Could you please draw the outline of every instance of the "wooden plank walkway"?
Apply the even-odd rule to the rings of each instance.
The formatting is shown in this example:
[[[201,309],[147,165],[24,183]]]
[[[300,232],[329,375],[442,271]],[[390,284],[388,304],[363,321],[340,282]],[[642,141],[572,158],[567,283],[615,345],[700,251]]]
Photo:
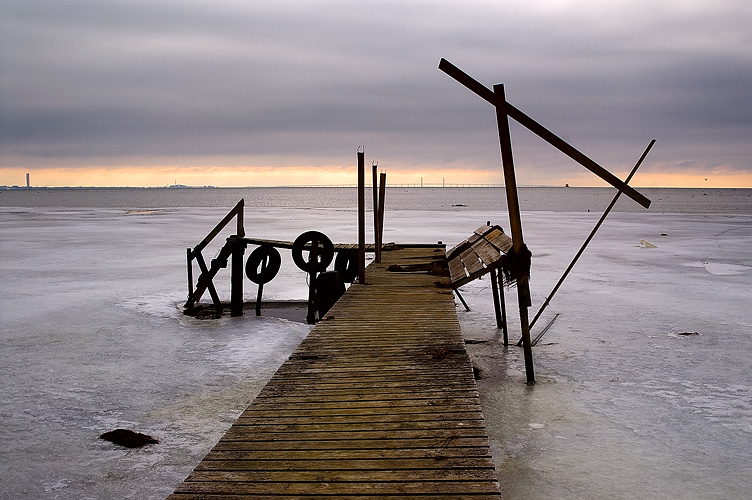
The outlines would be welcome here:
[[[446,498],[500,498],[499,486],[489,447],[479,397],[456,315],[443,247],[402,247],[383,253],[382,263],[368,266],[365,285],[354,284],[310,333],[231,428],[168,500],[292,498]]]

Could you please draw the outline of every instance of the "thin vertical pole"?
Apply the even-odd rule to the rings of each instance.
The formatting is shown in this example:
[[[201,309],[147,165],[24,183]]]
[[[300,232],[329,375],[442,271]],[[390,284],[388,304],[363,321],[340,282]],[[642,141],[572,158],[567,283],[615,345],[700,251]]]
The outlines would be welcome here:
[[[233,239],[232,244],[231,283],[231,316],[243,316],[243,289],[244,269],[243,257],[245,250],[245,244],[238,239]]]
[[[498,278],[498,286],[500,297],[500,301],[502,321],[503,341],[503,345],[509,345],[508,336],[507,317],[506,313],[505,296],[504,288],[503,284],[502,273],[498,273],[497,280]]]
[[[239,237],[245,237],[244,226],[244,199],[241,199],[236,206],[237,215],[236,226],[236,235]]]
[[[311,270],[309,273],[309,295],[308,300],[307,323],[311,325],[316,323],[316,282],[317,274],[315,270]],[[319,242],[315,237],[311,242],[311,247],[308,260],[312,264],[318,262],[318,246]]]
[[[263,292],[263,283],[260,283],[258,286],[256,303],[255,306],[255,310],[256,316],[261,316],[261,304]]]
[[[385,199],[386,177],[386,172],[381,172],[380,175],[379,198],[379,202],[378,221],[379,227],[376,251],[376,262],[380,263],[381,262],[383,242],[384,219]]]
[[[513,252],[520,253],[524,247],[524,243],[516,183],[508,116],[503,108],[496,106],[497,123],[499,135],[502,161],[513,246]],[[517,279],[518,300],[527,380],[527,384],[534,385],[535,381],[528,317],[528,309],[530,305],[529,276],[521,275]],[[496,84],[494,88],[494,93],[501,101],[506,102],[503,84]]]
[[[193,295],[194,291],[193,286],[193,276],[192,253],[192,249],[187,247],[187,264],[188,286],[188,302],[191,303],[191,308],[193,305],[192,303],[193,299]]]
[[[365,285],[365,169],[364,148],[360,147],[357,152],[358,172],[358,282]]]
[[[490,274],[492,289],[492,293],[494,304],[495,315],[496,319],[497,329],[502,329],[502,323],[500,305],[499,293],[496,269],[491,269]]]
[[[377,162],[373,162],[372,167],[372,185],[373,205],[374,233],[375,255],[375,262],[380,264],[379,229],[379,204],[378,179],[378,166]]]

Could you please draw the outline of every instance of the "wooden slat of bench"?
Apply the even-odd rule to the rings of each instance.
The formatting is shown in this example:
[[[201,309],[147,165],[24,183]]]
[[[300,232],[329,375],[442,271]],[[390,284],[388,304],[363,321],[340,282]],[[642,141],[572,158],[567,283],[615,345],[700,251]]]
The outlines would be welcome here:
[[[472,248],[481,259],[486,268],[494,268],[501,264],[499,261],[503,258],[504,254],[500,253],[498,249],[490,244],[487,240],[481,239],[473,244]]]
[[[504,233],[496,235],[493,239],[486,238],[491,244],[502,252],[506,254],[512,247],[512,238]]]
[[[473,248],[469,248],[460,254],[460,258],[462,259],[462,263],[465,267],[469,276],[483,269],[483,266],[481,261],[477,254],[471,249]]]
[[[475,236],[476,235],[483,236],[490,231],[499,226],[495,226],[483,225],[474,231]]]

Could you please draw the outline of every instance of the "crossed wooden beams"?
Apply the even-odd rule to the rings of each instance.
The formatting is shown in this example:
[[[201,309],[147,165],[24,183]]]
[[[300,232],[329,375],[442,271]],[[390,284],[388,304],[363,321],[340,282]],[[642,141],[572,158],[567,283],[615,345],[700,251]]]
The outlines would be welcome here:
[[[562,152],[646,208],[650,206],[650,200],[611,173],[518,109],[506,101],[503,84],[495,85],[491,90],[442,57],[438,68],[494,106],[496,111],[502,161],[512,237],[512,252],[519,257],[527,252],[523,238],[509,128],[509,116]],[[517,289],[527,381],[529,385],[535,384],[528,316],[528,309],[531,305],[529,287],[529,274],[521,273],[517,278]]]

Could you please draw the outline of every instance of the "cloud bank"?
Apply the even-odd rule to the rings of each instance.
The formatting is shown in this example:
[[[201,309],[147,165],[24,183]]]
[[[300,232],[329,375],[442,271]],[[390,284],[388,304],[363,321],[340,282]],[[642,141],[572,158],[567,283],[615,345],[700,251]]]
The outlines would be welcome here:
[[[106,0],[5,0],[0,6],[0,174],[38,168],[180,168],[337,170],[352,166],[358,145],[394,173],[449,172],[468,183],[478,171],[501,179],[494,109],[437,69],[439,58],[445,57],[488,86],[504,82],[508,100],[603,165],[617,172],[627,172],[652,137],[659,141],[641,171],[648,175],[728,176],[752,181],[752,4],[746,1],[588,2],[580,1],[516,2],[248,1]],[[568,178],[588,181],[592,175],[519,126],[513,126],[513,144],[521,183],[556,183]]]

